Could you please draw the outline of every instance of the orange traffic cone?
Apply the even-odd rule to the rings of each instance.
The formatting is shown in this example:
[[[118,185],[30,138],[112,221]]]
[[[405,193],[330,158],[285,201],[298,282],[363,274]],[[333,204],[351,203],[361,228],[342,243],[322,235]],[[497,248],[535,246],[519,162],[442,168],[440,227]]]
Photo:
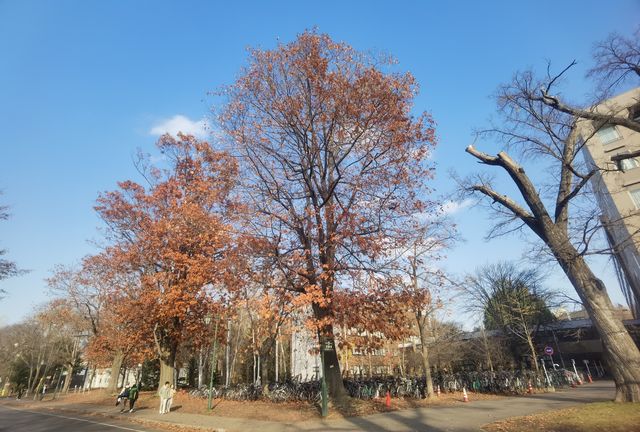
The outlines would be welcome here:
[[[390,393],[388,390],[386,393],[386,402],[385,400],[386,407],[390,407],[391,405],[391,400]]]
[[[532,394],[533,390],[532,386],[531,381],[529,381],[528,386],[528,391],[527,389],[528,394]]]
[[[438,384],[437,389],[437,397],[440,397],[441,392],[440,387]]]
[[[465,386],[464,388],[463,386],[463,402],[469,402],[468,397],[466,390]]]

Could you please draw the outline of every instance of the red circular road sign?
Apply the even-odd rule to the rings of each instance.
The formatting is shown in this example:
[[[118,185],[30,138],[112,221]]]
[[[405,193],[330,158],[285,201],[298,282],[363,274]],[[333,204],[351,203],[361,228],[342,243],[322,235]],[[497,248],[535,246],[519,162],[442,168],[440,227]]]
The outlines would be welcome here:
[[[554,352],[553,348],[550,346],[546,346],[544,349],[544,353],[551,356]]]

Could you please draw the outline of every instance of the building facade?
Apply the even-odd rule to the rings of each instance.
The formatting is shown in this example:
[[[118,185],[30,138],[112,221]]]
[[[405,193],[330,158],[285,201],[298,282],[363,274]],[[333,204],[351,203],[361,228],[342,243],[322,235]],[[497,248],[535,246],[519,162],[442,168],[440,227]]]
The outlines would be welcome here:
[[[605,229],[606,236],[614,255],[614,261],[621,287],[634,317],[640,317],[640,256],[639,252],[640,240],[640,134],[627,128],[585,120],[581,120],[576,123],[583,145],[583,151],[586,163],[599,169],[592,178],[592,186],[601,211],[601,222]],[[593,107],[597,112],[619,116],[626,116],[640,122],[640,88],[636,88]]]

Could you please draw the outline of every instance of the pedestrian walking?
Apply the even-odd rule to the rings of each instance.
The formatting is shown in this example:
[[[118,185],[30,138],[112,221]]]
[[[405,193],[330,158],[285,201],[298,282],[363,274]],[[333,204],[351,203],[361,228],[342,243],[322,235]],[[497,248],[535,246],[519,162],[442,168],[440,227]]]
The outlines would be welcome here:
[[[160,398],[160,404],[159,413],[164,414],[169,412],[168,405],[168,401],[171,396],[171,391],[170,382],[166,381],[164,385],[160,389],[158,393]]]
[[[129,394],[129,412],[133,412],[135,403],[137,400],[139,395],[139,391],[138,386],[135,382],[131,388],[130,387]]]
[[[171,410],[172,403],[174,395],[175,395],[176,391],[173,385],[172,384],[169,393],[169,397],[166,403],[166,408],[165,413],[169,413]]]
[[[121,403],[124,405],[120,411],[121,413],[125,411],[126,410],[126,406],[129,396],[129,392],[130,388],[127,384],[123,389],[120,394],[119,394],[116,402],[116,406],[117,406]]]

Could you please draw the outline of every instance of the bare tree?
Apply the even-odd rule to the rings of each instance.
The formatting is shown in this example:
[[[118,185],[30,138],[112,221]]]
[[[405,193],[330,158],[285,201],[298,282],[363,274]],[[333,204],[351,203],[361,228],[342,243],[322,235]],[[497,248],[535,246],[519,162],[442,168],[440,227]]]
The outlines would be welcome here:
[[[483,316],[484,327],[490,330],[501,330],[506,336],[514,338],[527,346],[534,368],[538,370],[537,353],[534,341],[535,336],[541,325],[554,319],[548,307],[548,303],[552,296],[551,292],[543,288],[539,273],[533,269],[519,269],[512,263],[505,262],[486,266],[478,270],[475,275],[468,276],[462,286],[469,301],[467,305],[471,311],[477,312]]]
[[[6,255],[7,251],[6,249],[0,249],[0,281],[7,278],[20,275],[20,274],[24,273],[24,270],[20,270],[17,266],[15,262],[2,258]],[[8,206],[0,206],[0,221],[9,219]],[[0,296],[4,295],[5,291],[0,289]]]
[[[442,271],[434,265],[442,258],[444,250],[455,240],[455,233],[452,226],[443,220],[439,220],[425,225],[417,230],[414,238],[407,250],[402,252],[394,264],[401,276],[400,295],[408,311],[413,317],[417,326],[420,342],[420,353],[422,370],[426,380],[426,397],[432,397],[434,393],[429,354],[430,338],[428,333],[436,310],[443,306],[437,291],[443,286],[446,279]]]
[[[601,99],[606,98],[621,85],[637,79],[640,75],[640,51],[639,47],[640,31],[640,27],[632,37],[625,37],[615,33],[611,35],[604,41],[596,45],[594,52],[595,65],[589,72],[589,76],[594,78],[598,81],[599,97]]]
[[[540,239],[568,277],[598,330],[611,360],[610,364],[617,388],[616,401],[640,401],[640,352],[620,320],[612,314],[613,307],[602,281],[595,276],[585,259],[590,244],[598,228],[595,213],[583,219],[578,217],[588,184],[599,168],[581,163],[580,150],[594,134],[582,137],[576,125],[580,120],[592,122],[595,132],[605,125],[618,125],[640,133],[640,122],[628,116],[628,110],[608,111],[572,106],[555,93],[562,77],[576,63],[574,62],[558,74],[553,74],[547,68],[547,76],[539,81],[531,71],[517,73],[512,81],[498,89],[497,100],[503,123],[480,133],[481,138],[499,138],[508,149],[519,150],[523,158],[530,157],[545,164],[549,171],[536,185],[534,178],[504,150],[493,156],[469,146],[466,151],[484,165],[501,168],[509,177],[518,190],[521,201],[497,191],[487,177],[479,176],[469,179],[462,184],[466,192],[489,198],[492,207],[505,217],[491,234],[503,234],[526,227]],[[609,90],[625,80],[639,77],[637,65],[638,40],[628,40],[614,36],[597,50],[595,58],[597,63],[592,72]]]

